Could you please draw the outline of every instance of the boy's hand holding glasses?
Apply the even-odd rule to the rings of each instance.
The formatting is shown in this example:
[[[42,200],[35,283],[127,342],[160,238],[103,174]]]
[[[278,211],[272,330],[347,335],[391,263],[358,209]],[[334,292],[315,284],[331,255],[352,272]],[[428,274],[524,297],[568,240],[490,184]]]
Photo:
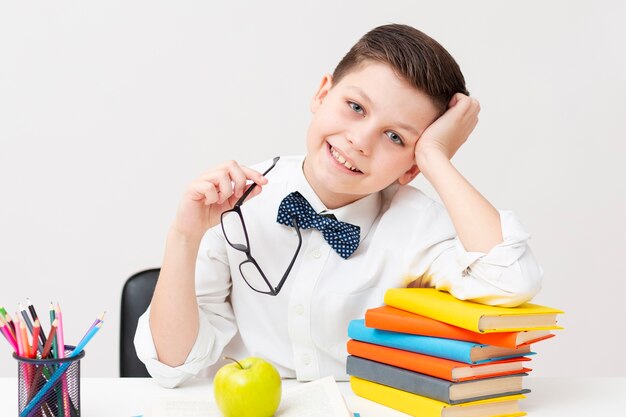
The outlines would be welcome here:
[[[208,229],[220,223],[221,215],[224,211],[232,209],[235,204],[252,185],[248,185],[247,180],[251,181],[258,186],[254,186],[247,198],[252,198],[260,193],[263,185],[267,185],[267,179],[260,173],[254,170],[240,165],[235,161],[229,161],[206,172],[189,184],[184,193],[178,208],[175,220],[171,231],[185,237],[201,238]]]

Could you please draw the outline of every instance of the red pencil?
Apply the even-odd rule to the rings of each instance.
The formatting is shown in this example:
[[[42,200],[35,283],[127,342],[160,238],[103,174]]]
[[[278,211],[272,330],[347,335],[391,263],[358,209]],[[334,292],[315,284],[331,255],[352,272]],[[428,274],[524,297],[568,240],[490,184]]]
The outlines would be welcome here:
[[[50,354],[51,348],[55,337],[56,329],[58,325],[58,321],[56,318],[52,323],[51,328],[49,332],[47,340],[42,353],[42,359],[47,359]]]
[[[52,324],[46,343],[43,349],[41,358],[44,359],[49,356],[58,323],[58,320],[55,319]],[[30,386],[28,396],[29,402],[40,383],[44,366],[39,366],[34,377],[33,378],[33,382]]]

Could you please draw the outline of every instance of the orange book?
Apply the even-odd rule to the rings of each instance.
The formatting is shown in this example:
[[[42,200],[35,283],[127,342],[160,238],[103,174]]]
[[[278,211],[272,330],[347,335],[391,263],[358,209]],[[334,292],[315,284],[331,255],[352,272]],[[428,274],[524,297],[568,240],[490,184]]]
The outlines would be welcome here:
[[[520,357],[474,365],[397,349],[353,340],[348,340],[347,349],[349,354],[435,377],[454,382],[530,372],[530,368],[525,368],[523,363],[531,359],[524,357]]]
[[[555,336],[548,330],[540,330],[494,333],[479,333],[410,312],[389,306],[384,306],[367,310],[365,317],[365,323],[367,327],[390,331],[460,340],[509,348],[516,348],[540,341]]]

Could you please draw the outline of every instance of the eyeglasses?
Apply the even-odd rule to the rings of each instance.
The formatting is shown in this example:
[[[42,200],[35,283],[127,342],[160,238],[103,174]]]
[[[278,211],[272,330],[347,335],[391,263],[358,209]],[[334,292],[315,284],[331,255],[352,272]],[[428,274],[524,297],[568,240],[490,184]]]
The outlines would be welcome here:
[[[231,247],[246,254],[247,259],[240,263],[239,270],[244,280],[251,289],[257,292],[269,295],[276,296],[282,288],[294,264],[302,244],[302,237],[298,226],[296,217],[292,217],[292,224],[296,231],[298,236],[298,245],[290,263],[277,286],[274,288],[254,258],[251,253],[248,235],[247,231],[240,207],[252,191],[257,184],[253,183],[231,209],[222,213],[221,218],[221,225],[226,240]],[[264,177],[268,172],[274,168],[280,157],[274,157],[272,165],[263,173]]]

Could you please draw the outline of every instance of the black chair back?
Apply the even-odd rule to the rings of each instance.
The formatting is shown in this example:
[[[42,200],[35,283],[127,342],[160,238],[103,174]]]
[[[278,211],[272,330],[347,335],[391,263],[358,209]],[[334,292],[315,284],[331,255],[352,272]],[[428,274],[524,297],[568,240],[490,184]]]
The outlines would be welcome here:
[[[121,311],[120,342],[120,377],[150,377],[145,365],[138,359],[133,342],[137,326],[138,319],[146,310],[149,306],[160,271],[159,267],[142,271],[135,274],[127,280],[122,290]]]

